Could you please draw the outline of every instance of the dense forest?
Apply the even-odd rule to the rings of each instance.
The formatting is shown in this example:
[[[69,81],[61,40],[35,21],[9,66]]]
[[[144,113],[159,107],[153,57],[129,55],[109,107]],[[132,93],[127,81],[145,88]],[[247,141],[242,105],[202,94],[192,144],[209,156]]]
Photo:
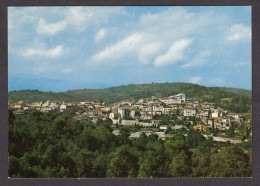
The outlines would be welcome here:
[[[37,101],[55,100],[59,100],[67,102],[78,101],[93,100],[100,101],[104,101],[110,103],[117,102],[125,99],[134,98],[136,99],[149,97],[154,96],[160,97],[174,95],[180,93],[185,93],[188,98],[204,101],[216,103],[216,106],[239,113],[251,112],[251,102],[252,98],[251,94],[251,90],[247,90],[230,88],[207,87],[199,85],[187,83],[154,83],[150,84],[141,84],[137,85],[133,84],[125,85],[103,89],[89,89],[73,90],[65,92],[53,93],[55,92],[44,92],[36,90],[30,90],[12,91],[8,93],[8,100],[14,102],[21,100],[25,101],[25,103],[29,103]]]
[[[251,177],[252,160],[251,159],[251,141],[236,144],[215,142],[210,138],[206,139],[199,133],[190,128],[186,136],[181,133],[175,135],[172,139],[164,141],[160,140],[157,135],[153,134],[147,136],[143,134],[138,138],[129,140],[130,129],[122,126],[117,126],[121,134],[117,136],[112,133],[112,128],[111,121],[102,121],[95,125],[87,121],[85,123],[77,121],[72,118],[75,112],[74,107],[62,113],[57,111],[46,113],[35,110],[28,111],[21,115],[15,115],[9,109],[9,177],[16,178],[45,178],[58,177],[62,178],[75,177],[107,177],[111,178],[126,177],[228,177]]]

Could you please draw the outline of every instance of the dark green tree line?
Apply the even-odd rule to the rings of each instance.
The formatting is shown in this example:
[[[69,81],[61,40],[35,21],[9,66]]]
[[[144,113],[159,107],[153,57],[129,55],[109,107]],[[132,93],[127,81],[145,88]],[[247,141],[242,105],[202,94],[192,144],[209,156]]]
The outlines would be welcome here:
[[[120,127],[120,135],[116,136],[112,133],[112,129],[107,122],[101,122],[96,126],[90,123],[83,123],[72,118],[69,111],[63,113],[57,112],[43,113],[37,110],[33,110],[21,115],[14,115],[10,109],[9,114],[9,176],[23,178],[82,177],[180,177],[245,177],[251,177],[251,149],[250,142],[237,145],[227,144],[223,145],[206,139],[198,132],[191,130],[186,137],[177,133],[171,140],[162,141],[155,133],[148,136],[141,134],[139,138],[129,140],[130,130],[125,127]]]

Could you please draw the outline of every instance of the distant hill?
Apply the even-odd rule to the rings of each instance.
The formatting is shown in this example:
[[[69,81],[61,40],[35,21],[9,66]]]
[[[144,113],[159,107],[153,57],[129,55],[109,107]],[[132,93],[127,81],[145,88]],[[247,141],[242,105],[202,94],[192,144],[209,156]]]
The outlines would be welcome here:
[[[222,90],[226,90],[225,91],[237,94],[248,96],[252,96],[252,90],[242,89],[236,88],[222,87],[218,87]]]
[[[8,77],[8,90],[10,91],[19,90],[23,90],[23,87],[31,87],[32,91],[38,89],[42,91],[55,90],[55,92],[60,92],[65,91],[69,89],[77,90],[80,89],[91,87],[95,89],[102,88],[107,88],[111,86],[109,85],[104,83],[100,83],[90,82],[88,83],[76,81],[70,80],[72,81],[64,80],[58,80],[49,78],[45,78],[43,79],[34,77],[34,78],[19,76],[10,76],[12,77]]]
[[[231,110],[238,112],[246,112],[250,111],[251,105],[251,95],[247,90],[231,88],[215,87],[207,87],[199,85],[188,83],[184,83],[179,82],[175,83],[163,83],[141,84],[134,84],[124,85],[116,87],[112,87],[103,89],[89,89],[71,90],[64,92],[60,92],[56,93],[52,92],[44,92],[36,90],[32,90],[10,91],[8,94],[8,100],[12,102],[16,102],[20,100],[24,100],[26,104],[37,101],[56,100],[61,100],[66,102],[79,101],[89,100],[104,101],[110,103],[117,102],[121,100],[132,98],[136,99],[149,97],[154,96],[159,97],[172,95],[180,93],[185,93],[189,98],[202,100],[203,101],[213,102],[222,107],[226,109]],[[228,99],[222,99],[224,98],[230,98]]]
[[[193,84],[185,83],[154,83],[152,84],[136,84],[122,85],[117,87],[113,87],[102,89],[89,89],[69,90],[65,92],[58,92],[58,93],[47,91],[49,92],[45,92],[36,90],[30,90],[10,91],[8,95],[8,100],[15,102],[21,100],[23,100],[29,103],[36,101],[44,101],[49,99],[52,100],[62,100],[66,102],[76,101],[93,100],[102,100],[108,102],[116,102],[124,99],[133,98],[137,99],[142,97],[159,96],[157,97],[171,95],[179,92],[185,87],[191,86]]]

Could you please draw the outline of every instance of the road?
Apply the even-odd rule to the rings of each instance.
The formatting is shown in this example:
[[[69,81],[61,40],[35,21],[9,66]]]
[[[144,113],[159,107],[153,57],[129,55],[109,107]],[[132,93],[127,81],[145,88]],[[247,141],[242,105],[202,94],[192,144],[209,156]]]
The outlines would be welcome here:
[[[233,139],[221,137],[211,136],[213,137],[213,141],[224,142],[228,142],[229,141],[234,144],[239,143],[243,142],[242,141],[242,140]],[[208,138],[210,135],[204,135],[204,137]]]

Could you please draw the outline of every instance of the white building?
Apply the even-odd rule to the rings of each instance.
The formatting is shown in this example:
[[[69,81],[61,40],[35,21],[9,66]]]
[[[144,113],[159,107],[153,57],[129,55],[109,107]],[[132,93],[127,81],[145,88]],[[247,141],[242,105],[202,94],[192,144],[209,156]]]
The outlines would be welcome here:
[[[196,109],[191,107],[184,107],[183,114],[183,115],[188,117],[193,116],[197,115],[196,114]]]
[[[211,113],[211,117],[214,118],[215,118],[219,117],[219,113],[217,112],[213,112],[215,113]]]
[[[66,111],[67,106],[64,104],[63,103],[60,107],[60,111],[63,112],[65,109]]]
[[[124,115],[125,117],[126,111],[127,110],[120,108],[119,108],[118,111],[123,119]]]
[[[157,128],[158,126],[161,122],[163,120],[151,120],[152,124],[156,126]]]
[[[121,123],[123,125],[132,126],[136,124],[137,124],[139,123],[135,120],[122,120]]]
[[[109,118],[112,119],[117,119],[121,116],[119,112],[112,112],[111,114],[110,112]]]
[[[129,135],[129,139],[138,138],[140,137],[141,133],[142,132],[131,132],[130,137]]]
[[[21,109],[22,108],[22,104],[20,103],[16,103],[14,107],[17,109]]]
[[[48,100],[41,105],[44,107],[50,106],[50,100]]]
[[[50,104],[51,107],[58,108],[59,106],[59,102],[57,101],[51,101]]]
[[[162,125],[161,124],[160,129],[164,130],[168,130],[169,129],[168,125]]]
[[[40,109],[44,112],[48,112],[54,109],[51,108],[53,107],[45,106],[44,106]]]
[[[135,116],[136,111],[132,109],[131,108],[130,115],[133,119]]]
[[[41,107],[42,106],[42,102],[34,102],[29,106],[34,107]]]
[[[172,96],[169,97],[169,104],[180,103],[186,103],[186,95],[181,93],[182,94],[179,94]]]

